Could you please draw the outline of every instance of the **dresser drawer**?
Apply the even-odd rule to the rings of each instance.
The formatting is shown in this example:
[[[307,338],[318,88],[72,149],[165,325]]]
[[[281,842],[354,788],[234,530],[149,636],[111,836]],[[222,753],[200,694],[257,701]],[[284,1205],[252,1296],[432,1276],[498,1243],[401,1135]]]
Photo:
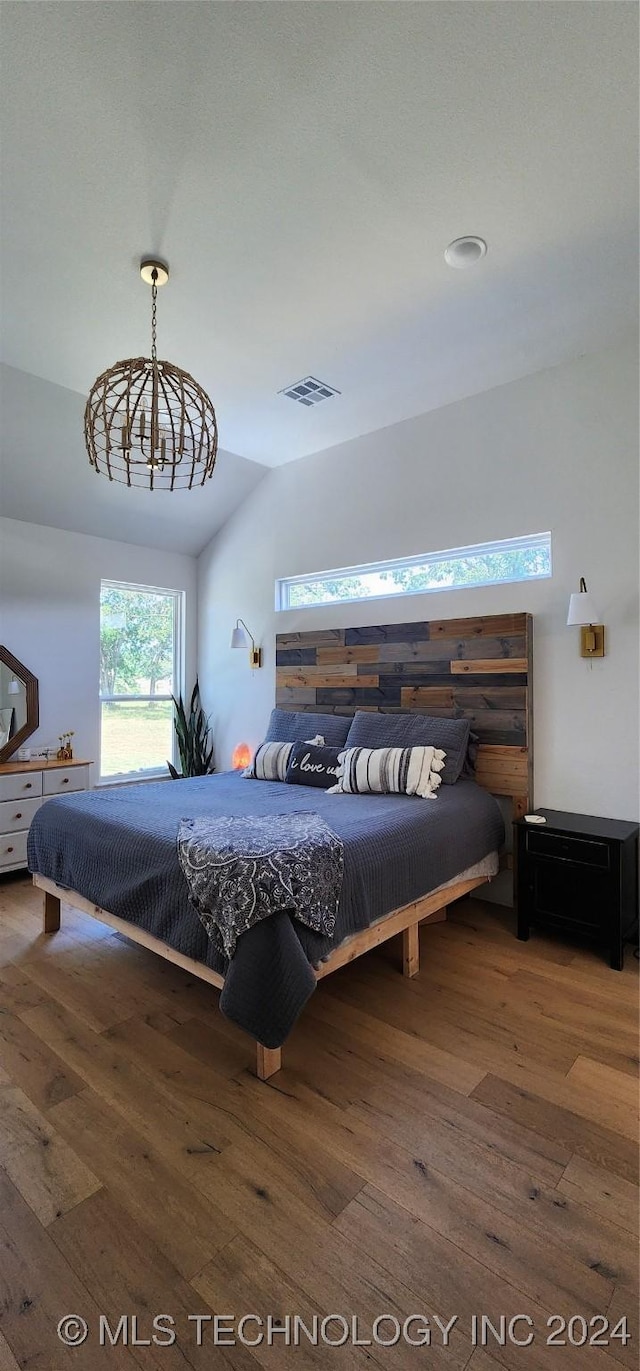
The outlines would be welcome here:
[[[532,856],[539,856],[608,870],[610,858],[609,844],[595,839],[574,837],[558,833],[531,830],[526,833],[526,851]]]
[[[16,831],[28,829],[34,815],[43,802],[41,797],[34,799],[18,800],[0,803],[0,835],[5,835]]]
[[[69,768],[57,768],[43,772],[43,795],[50,796],[88,789],[88,767],[80,766]]]
[[[0,868],[17,865],[26,865],[27,843],[27,831],[14,834],[0,836]]]
[[[0,777],[0,802],[16,799],[26,799],[42,795],[42,772],[37,770],[32,772],[18,773]]]

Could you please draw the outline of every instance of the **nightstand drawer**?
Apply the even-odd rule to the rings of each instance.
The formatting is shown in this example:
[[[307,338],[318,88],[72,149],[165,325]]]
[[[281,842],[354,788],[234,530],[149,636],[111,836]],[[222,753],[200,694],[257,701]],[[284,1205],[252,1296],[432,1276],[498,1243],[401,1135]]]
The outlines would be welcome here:
[[[610,850],[608,844],[595,839],[581,838],[547,831],[543,832],[532,830],[526,833],[526,851],[532,856],[538,856],[607,870],[610,862]]]
[[[578,869],[569,865],[546,862],[534,862],[531,868],[531,921],[552,922],[567,928],[599,930],[606,928],[610,914],[609,877],[597,871],[589,872],[583,867]]]

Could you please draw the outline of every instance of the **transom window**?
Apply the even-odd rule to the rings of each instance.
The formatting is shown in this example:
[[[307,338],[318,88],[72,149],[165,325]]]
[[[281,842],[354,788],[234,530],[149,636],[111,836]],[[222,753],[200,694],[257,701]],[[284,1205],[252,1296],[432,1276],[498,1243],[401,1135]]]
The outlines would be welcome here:
[[[180,691],[182,676],[182,654],[183,592],[103,580],[100,595],[100,689],[101,721],[100,780],[143,779],[154,775],[167,774],[167,760],[175,762],[172,694]]]
[[[550,577],[552,573],[551,534],[547,532],[489,543],[436,552],[405,558],[280,579],[276,581],[276,609],[281,610],[393,596],[423,593]]]

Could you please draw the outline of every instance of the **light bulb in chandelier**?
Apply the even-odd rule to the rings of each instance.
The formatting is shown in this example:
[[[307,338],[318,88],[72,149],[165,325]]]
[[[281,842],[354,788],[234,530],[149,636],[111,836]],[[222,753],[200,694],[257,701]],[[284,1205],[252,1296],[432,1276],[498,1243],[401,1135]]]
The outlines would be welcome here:
[[[158,288],[169,280],[169,266],[155,259],[143,259],[139,272],[152,291],[151,330],[151,356],[134,358],[118,362],[98,377],[90,392],[85,411],[85,440],[90,462],[96,472],[106,474],[110,480],[144,488],[171,490],[202,485],[212,476],[217,456],[218,436],[215,410],[209,397],[191,375],[173,364],[157,358],[156,333]]]

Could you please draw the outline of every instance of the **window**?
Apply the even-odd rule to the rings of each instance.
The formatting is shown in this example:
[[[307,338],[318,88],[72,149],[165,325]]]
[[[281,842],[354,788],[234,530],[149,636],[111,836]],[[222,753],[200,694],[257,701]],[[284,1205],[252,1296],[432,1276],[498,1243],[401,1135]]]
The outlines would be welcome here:
[[[101,720],[100,774],[102,780],[137,779],[166,773],[168,760],[174,761],[174,740],[172,694],[181,691],[183,592],[102,581],[100,600],[100,686]]]
[[[551,533],[539,534],[377,563],[276,580],[276,609],[280,610],[398,595],[404,595],[551,577]]]

